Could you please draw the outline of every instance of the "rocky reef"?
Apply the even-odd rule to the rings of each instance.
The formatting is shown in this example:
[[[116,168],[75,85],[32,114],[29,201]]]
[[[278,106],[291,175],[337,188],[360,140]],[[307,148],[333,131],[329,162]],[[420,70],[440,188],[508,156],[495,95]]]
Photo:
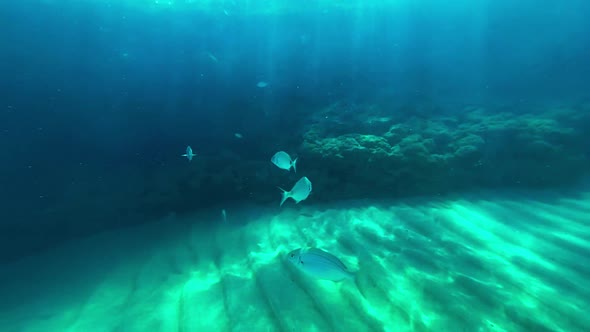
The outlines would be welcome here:
[[[429,194],[439,194],[462,189],[501,187],[549,187],[572,183],[586,175],[590,167],[587,139],[590,120],[590,105],[580,105],[574,108],[515,110],[466,106],[456,111],[425,114],[421,112],[391,112],[372,105],[350,107],[337,103],[314,115],[304,134],[300,153],[308,165],[313,165],[313,169],[308,169],[319,199],[398,196]]]
[[[248,156],[248,151],[220,151],[218,155],[200,155],[189,164],[183,160],[167,163],[148,172],[134,173],[135,165],[121,171],[125,175],[124,190],[96,192],[90,196],[77,192],[77,208],[96,211],[97,202],[109,202],[102,214],[109,212],[109,218],[97,214],[96,219],[117,224],[121,218],[139,222],[172,214],[191,213],[198,209],[217,207],[216,213],[226,206],[237,204],[279,204],[280,192],[277,186],[290,189],[301,176],[307,176],[313,183],[312,195],[305,205],[340,199],[393,198],[421,195],[436,195],[465,190],[515,187],[528,188],[550,188],[574,183],[589,173],[590,161],[587,133],[590,133],[590,104],[573,107],[525,111],[467,106],[455,111],[433,114],[431,110],[418,112],[391,110],[385,107],[338,103],[311,113],[304,123],[298,145],[291,145],[278,139],[257,141],[268,154],[268,158]],[[297,173],[280,170],[269,162],[277,146],[299,158]],[[72,215],[60,210],[59,215]]]
[[[339,199],[394,198],[421,195],[436,195],[465,190],[504,188],[550,188],[573,184],[589,174],[590,166],[590,153],[587,136],[590,131],[590,104],[566,108],[489,108],[477,106],[465,106],[447,111],[441,108],[437,114],[431,109],[414,112],[410,109],[394,109],[372,105],[359,105],[340,102],[311,113],[304,123],[298,146],[271,141],[261,141],[268,153],[268,159],[251,158],[239,153],[216,156],[201,156],[188,167],[183,163],[176,164],[174,169],[154,173],[138,182],[138,212],[147,215],[189,212],[202,207],[220,206],[237,202],[247,203],[278,204],[280,195],[277,186],[288,189],[302,176],[308,176],[313,183],[313,192],[309,204]],[[280,170],[269,162],[277,144],[299,159],[297,173]]]
[[[504,188],[550,188],[573,184],[589,174],[590,166],[590,153],[587,136],[590,131],[590,104],[582,104],[567,108],[509,107],[455,106],[443,108],[399,108],[339,102],[309,114],[300,133],[299,146],[272,140],[258,142],[268,151],[268,159],[252,158],[240,153],[201,157],[188,167],[178,163],[175,169],[153,174],[138,185],[142,212],[147,214],[192,211],[200,207],[209,207],[238,202],[272,204],[279,201],[279,186],[289,189],[301,176],[308,176],[313,183],[313,194],[308,204],[340,199],[393,198],[421,195],[436,195],[465,190]],[[277,145],[299,159],[297,173],[281,170],[270,164],[270,157],[275,151]]]

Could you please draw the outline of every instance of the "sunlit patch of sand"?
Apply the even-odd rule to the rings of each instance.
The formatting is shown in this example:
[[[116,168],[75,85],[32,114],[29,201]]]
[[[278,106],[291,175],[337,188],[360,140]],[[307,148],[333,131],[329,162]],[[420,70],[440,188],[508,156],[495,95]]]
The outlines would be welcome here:
[[[208,228],[196,226],[195,219],[162,222],[127,231],[101,235],[14,265],[3,267],[1,293],[10,295],[0,301],[0,331],[363,331],[590,331],[590,319],[584,314],[590,299],[590,266],[586,263],[589,252],[590,204],[589,196],[536,200],[531,195],[487,196],[454,200],[427,200],[386,204],[348,203],[326,207],[307,207],[304,203],[257,214],[245,222],[221,224]],[[305,246],[316,246],[335,254],[357,274],[356,280],[337,283],[310,279],[300,274],[283,259],[288,251]]]

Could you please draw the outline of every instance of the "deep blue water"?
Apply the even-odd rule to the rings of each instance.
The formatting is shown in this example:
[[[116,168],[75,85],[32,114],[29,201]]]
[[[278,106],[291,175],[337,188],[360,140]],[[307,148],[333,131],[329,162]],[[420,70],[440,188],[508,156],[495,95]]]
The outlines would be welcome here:
[[[333,103],[382,104],[390,116],[422,109],[420,115],[463,112],[457,105],[484,105],[519,113],[544,107],[573,106],[589,102],[590,73],[590,4],[586,1],[445,1],[345,1],[353,7],[338,7],[326,2],[300,1],[273,12],[265,11],[266,1],[225,2],[205,8],[197,3],[178,1],[173,6],[155,5],[153,1],[40,1],[24,0],[0,3],[0,180],[0,222],[2,255],[11,258],[48,245],[99,230],[144,222],[171,212],[184,212],[234,201],[266,201],[277,195],[275,186],[254,185],[241,195],[215,178],[206,180],[207,191],[186,185],[186,161],[179,156],[189,144],[209,162],[194,172],[214,173],[229,164],[242,163],[247,170],[229,172],[226,177],[245,178],[273,176],[275,170],[262,170],[258,163],[266,162],[279,149],[301,154],[302,137],[315,113]],[[162,195],[161,205],[141,202],[135,190],[142,183],[141,196],[158,195],[161,182],[178,185],[178,196]],[[355,198],[354,185],[348,189],[327,186]],[[338,169],[340,179],[348,178],[346,167]],[[343,109],[341,114],[357,112],[353,106]],[[268,82],[268,88],[257,88],[258,81]],[[236,140],[235,132],[245,137]]]

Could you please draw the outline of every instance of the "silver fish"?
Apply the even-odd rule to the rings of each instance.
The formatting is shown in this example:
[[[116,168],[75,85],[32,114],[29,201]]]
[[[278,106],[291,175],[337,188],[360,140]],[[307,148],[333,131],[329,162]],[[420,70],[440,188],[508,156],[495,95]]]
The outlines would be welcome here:
[[[330,280],[338,282],[347,279],[355,279],[355,274],[349,271],[347,267],[336,256],[317,248],[300,248],[289,252],[286,259],[298,269],[310,276],[319,279]]]
[[[219,63],[219,61],[216,56],[209,52],[207,52],[207,56],[213,61],[217,63],[218,61]]]
[[[194,152],[190,146],[187,146],[186,151],[186,153],[181,156],[186,157],[190,161],[192,161],[193,157],[197,155],[192,153]]]
[[[290,170],[291,166],[293,169],[295,173],[296,171],[296,167],[297,157],[296,159],[292,161],[291,157],[287,153],[283,151],[279,151],[272,156],[271,161],[274,164],[278,167],[285,170]]]
[[[307,177],[303,177],[299,180],[298,180],[291,190],[292,191],[287,191],[279,187],[278,188],[283,191],[280,205],[281,207],[287,198],[291,198],[297,203],[306,199],[310,194],[312,190],[312,184]]]

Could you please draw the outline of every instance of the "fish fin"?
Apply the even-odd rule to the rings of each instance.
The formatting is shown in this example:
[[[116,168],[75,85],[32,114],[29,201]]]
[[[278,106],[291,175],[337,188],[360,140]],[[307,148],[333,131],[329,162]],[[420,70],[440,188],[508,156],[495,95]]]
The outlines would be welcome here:
[[[279,187],[276,188],[280,188],[278,189],[282,190],[282,196],[280,204],[281,207],[283,204],[289,196],[290,194],[290,192],[288,192],[285,190]]]
[[[184,157],[185,157],[189,156],[186,154],[181,155]]]
[[[296,159],[292,162],[292,166],[295,173],[296,173],[296,165],[298,158],[294,158]]]
[[[308,252],[312,247],[311,247],[307,245],[303,247],[302,247],[300,251],[300,255],[302,255]]]

